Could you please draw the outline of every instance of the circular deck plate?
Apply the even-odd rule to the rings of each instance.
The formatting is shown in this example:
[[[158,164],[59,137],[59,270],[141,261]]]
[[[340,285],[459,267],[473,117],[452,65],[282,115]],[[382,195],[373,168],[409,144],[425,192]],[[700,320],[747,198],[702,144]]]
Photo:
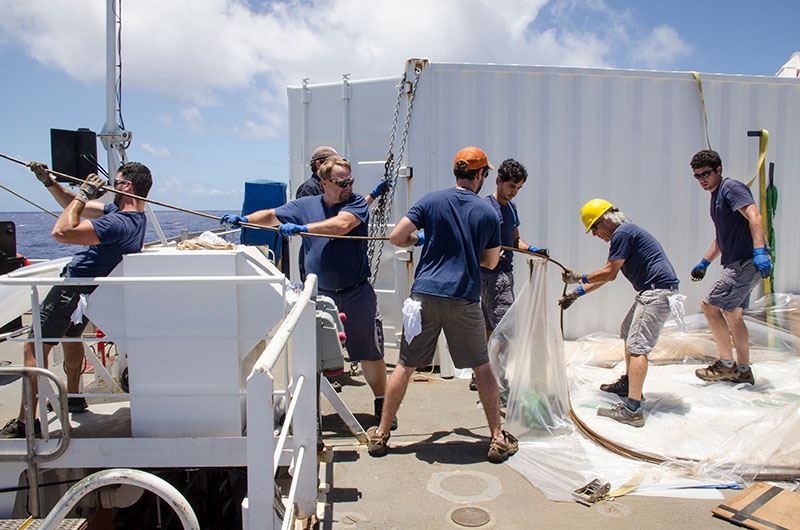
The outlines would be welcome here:
[[[464,527],[473,528],[483,526],[490,522],[491,518],[488,512],[481,508],[468,506],[455,509],[451,514],[451,520],[457,524]]]

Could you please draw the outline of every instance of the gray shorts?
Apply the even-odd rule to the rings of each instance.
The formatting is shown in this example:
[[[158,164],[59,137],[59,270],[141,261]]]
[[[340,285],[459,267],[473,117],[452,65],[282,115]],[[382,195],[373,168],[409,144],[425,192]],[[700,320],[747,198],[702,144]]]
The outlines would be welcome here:
[[[761,279],[751,258],[727,264],[723,269],[721,276],[716,281],[704,301],[708,304],[717,307],[726,312],[732,312],[739,308],[745,309],[749,308],[750,294]]]
[[[486,334],[479,302],[473,302],[417,293],[412,293],[411,298],[421,302],[422,331],[412,339],[411,344],[407,343],[403,332],[398,364],[407,367],[417,367],[431,364],[440,332],[444,330],[450,354],[456,368],[473,368],[489,362],[487,349]]]
[[[643,291],[636,295],[634,302],[622,323],[620,331],[621,338],[625,341],[626,350],[628,354],[641,355],[647,355],[652,351],[659,337],[664,324],[671,314],[668,300],[668,296],[677,293],[677,290],[667,289],[653,289]]]
[[[512,272],[488,272],[481,271],[481,307],[483,314],[485,325],[487,330],[493,331],[504,316],[514,301],[514,281]]]
[[[384,358],[384,342],[382,322],[382,318],[378,311],[376,295],[370,283],[366,282],[352,291],[344,293],[336,293],[320,290],[320,294],[327,296],[333,299],[338,309],[347,316],[343,323],[346,336],[346,348],[348,356],[351,361],[378,361]]]

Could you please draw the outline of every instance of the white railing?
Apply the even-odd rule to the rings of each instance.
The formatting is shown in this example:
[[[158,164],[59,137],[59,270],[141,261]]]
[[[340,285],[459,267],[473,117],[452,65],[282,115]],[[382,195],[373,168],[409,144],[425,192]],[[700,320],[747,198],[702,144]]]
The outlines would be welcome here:
[[[317,290],[317,277],[311,273],[307,278],[301,295],[256,363],[247,379],[247,425],[248,497],[243,504],[243,524],[245,529],[261,528],[271,530],[275,527],[273,500],[275,488],[274,476],[291,427],[292,433],[292,483],[287,501],[288,506],[282,528],[290,528],[295,517],[306,518],[315,515],[317,492],[317,398],[316,377],[317,371],[315,298]],[[280,434],[272,450],[263,444],[264,439],[274,439],[274,380],[271,372],[282,354],[288,357],[287,347],[290,340],[292,349],[291,379],[286,391],[290,398]]]
[[[243,528],[272,530],[281,524],[275,513],[275,474],[280,463],[291,462],[292,481],[282,527],[291,528],[295,518],[307,518],[315,515],[317,496],[317,426],[318,408],[316,322],[317,277],[312,274],[307,277],[302,294],[286,315],[274,336],[265,338],[270,341],[250,372],[246,384],[246,457],[248,472],[248,494],[242,505]],[[0,285],[27,285],[31,290],[32,338],[8,338],[13,341],[34,343],[38,366],[44,366],[43,341],[80,341],[84,342],[111,341],[122,338],[114,337],[73,339],[42,337],[37,286],[67,285],[71,286],[153,284],[279,283],[284,284],[284,307],[286,307],[284,278],[280,275],[275,277],[218,276],[69,278],[0,278]],[[276,438],[274,420],[275,397],[283,394],[287,397],[286,413],[280,434]],[[273,370],[282,355],[285,377],[281,390],[276,391]],[[47,417],[44,399],[40,399],[40,417]],[[42,422],[43,438],[49,438],[47,422]],[[43,394],[40,389],[40,397],[54,397]],[[125,340],[137,340],[133,336]],[[65,396],[62,391],[60,402]]]

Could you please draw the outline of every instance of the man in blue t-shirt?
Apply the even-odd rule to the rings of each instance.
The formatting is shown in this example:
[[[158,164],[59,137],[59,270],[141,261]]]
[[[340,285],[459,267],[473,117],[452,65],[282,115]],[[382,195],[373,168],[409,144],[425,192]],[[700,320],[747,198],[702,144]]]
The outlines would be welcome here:
[[[513,159],[507,159],[499,166],[496,181],[496,190],[485,199],[494,208],[500,219],[501,246],[548,254],[547,249],[528,244],[520,237],[518,228],[520,224],[517,208],[512,199],[519,193],[527,178],[527,172],[524,166]],[[498,265],[492,269],[481,267],[481,305],[488,339],[497,325],[504,316],[514,301],[513,251],[502,251]],[[469,390],[478,390],[474,372],[469,386]]]
[[[374,197],[365,198],[354,192],[350,163],[337,156],[330,156],[318,169],[323,195],[303,197],[274,209],[256,211],[247,216],[225,215],[220,221],[236,225],[242,222],[271,226],[278,225],[278,232],[284,235],[313,234],[340,236],[360,236],[364,239],[304,237],[302,248],[306,271],[317,275],[319,292],[333,299],[337,306],[347,317],[344,323],[347,353],[352,361],[360,361],[365,378],[375,396],[374,409],[376,419],[382,415],[386,382],[382,320],[378,311],[376,294],[368,280],[370,275],[366,251],[366,239],[368,235],[369,205]]]
[[[738,181],[722,177],[721,157],[714,150],[703,150],[695,154],[690,163],[694,176],[703,189],[711,193],[710,213],[715,226],[715,240],[700,262],[691,270],[692,281],[702,280],[709,265],[718,255],[723,269],[721,276],[713,285],[707,297],[700,304],[713,336],[720,358],[709,366],[696,371],[697,377],[707,381],[722,381],[754,384],[754,376],[749,364],[748,332],[743,319],[743,310],[748,308],[750,294],[760,279],[769,277],[772,269],[772,263],[765,245],[765,234],[761,215],[747,186]],[[731,335],[736,352],[736,367],[732,356]]]
[[[634,302],[621,326],[620,335],[623,340],[626,370],[617,382],[600,386],[601,390],[618,394],[625,399],[612,409],[598,409],[597,414],[625,424],[640,427],[644,425],[642,390],[647,371],[647,355],[653,350],[664,324],[670,313],[669,297],[677,292],[679,281],[671,264],[659,242],[648,232],[629,221],[614,205],[602,199],[593,199],[585,204],[581,210],[581,217],[587,231],[610,244],[607,262],[603,268],[587,274],[580,274],[568,269],[561,276],[565,283],[578,283],[577,288],[566,294],[558,302],[565,311],[579,297],[598,288],[609,281],[613,281],[621,270],[637,292]]]
[[[146,223],[144,212],[145,201],[116,193],[113,204],[104,204],[96,200],[106,192],[102,188],[106,180],[94,174],[89,175],[76,194],[62,187],[50,174],[45,164],[30,162],[29,167],[64,209],[53,227],[52,235],[58,242],[86,246],[73,256],[61,276],[78,278],[106,277],[122,259],[123,255],[140,251],[144,242]],[[80,337],[88,322],[85,316],[75,324],[71,318],[79,303],[80,295],[91,293],[96,287],[72,287],[58,284],[50,290],[40,307],[41,332],[43,338]],[[123,164],[119,169],[113,185],[115,190],[141,197],[146,197],[152,185],[152,177],[148,167],[136,162]],[[83,344],[79,342],[62,342],[68,393],[78,393],[80,376],[83,360]],[[25,438],[24,408],[21,404],[19,418],[11,419],[0,432],[0,438]],[[68,412],[80,413],[89,407],[84,397],[69,397]],[[24,366],[36,366],[35,347],[33,341],[24,344]],[[43,346],[44,362],[46,367],[49,352],[57,342],[45,342]],[[36,410],[37,378],[32,378],[34,415]],[[39,432],[39,422],[37,418],[34,432]]]
[[[408,338],[410,320],[406,318],[398,363],[389,380],[384,411],[379,426],[367,430],[369,454],[379,457],[387,452],[389,435],[389,423],[401,404],[410,379],[417,367],[431,363],[439,335],[443,328],[455,367],[473,369],[476,373],[479,392],[491,433],[491,439],[488,457],[491,462],[501,462],[518,450],[515,438],[501,429],[497,385],[489,365],[484,324],[480,306],[480,267],[494,268],[498,263],[500,252],[499,218],[493,208],[477,195],[492,167],[483,151],[474,147],[466,147],[457,154],[454,161],[455,187],[429,193],[422,197],[397,224],[388,238],[393,245],[404,247],[424,244],[407,307],[414,308],[421,321],[421,332]],[[424,238],[414,232],[424,229]]]

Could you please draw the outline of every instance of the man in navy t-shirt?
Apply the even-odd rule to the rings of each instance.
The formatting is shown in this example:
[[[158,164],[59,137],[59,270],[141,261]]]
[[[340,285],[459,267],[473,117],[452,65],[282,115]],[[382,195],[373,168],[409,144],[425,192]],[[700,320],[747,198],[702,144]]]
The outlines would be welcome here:
[[[537,252],[547,253],[547,249],[530,245],[521,239],[518,228],[520,224],[517,208],[512,199],[519,193],[527,178],[527,172],[524,166],[513,159],[507,159],[498,167],[495,191],[486,197],[486,201],[495,209],[500,219],[500,237],[502,246]],[[502,251],[498,265],[491,270],[481,266],[481,305],[488,339],[497,325],[504,316],[514,301],[513,251]],[[473,373],[469,388],[477,391],[477,384]]]
[[[761,215],[747,186],[739,181],[722,177],[721,157],[713,150],[704,150],[695,154],[690,163],[694,176],[703,189],[711,193],[710,213],[715,226],[715,240],[700,262],[691,270],[692,281],[701,281],[710,263],[718,256],[723,267],[722,275],[713,285],[707,297],[700,304],[713,336],[720,358],[709,366],[695,371],[698,378],[708,381],[723,381],[754,384],[754,376],[749,364],[748,332],[743,319],[743,310],[748,307],[750,294],[760,279],[769,277],[772,269],[771,259],[765,245],[765,234]],[[736,367],[732,357],[731,335],[736,351]]]
[[[53,227],[52,235],[58,242],[85,246],[73,258],[61,274],[66,277],[83,278],[107,276],[126,254],[140,251],[144,242],[146,223],[144,212],[145,201],[116,193],[113,204],[104,204],[96,200],[106,192],[100,188],[107,182],[94,174],[89,175],[77,194],[65,189],[48,173],[46,165],[32,161],[29,165],[36,176],[64,209]],[[78,324],[71,322],[71,316],[77,307],[81,295],[91,293],[95,287],[73,287],[58,285],[51,289],[41,305],[41,329],[43,338],[80,337],[88,322],[85,316]],[[114,181],[113,189],[146,198],[152,184],[152,177],[148,167],[136,162],[122,164]],[[83,344],[79,342],[62,342],[68,393],[78,393],[80,375],[83,362]],[[22,405],[19,417],[9,421],[0,433],[0,438],[23,438],[26,430]],[[36,366],[35,347],[33,341],[24,344],[24,366]],[[84,397],[69,397],[68,410],[73,413],[81,412],[89,407]],[[44,342],[43,347],[44,361],[46,366],[49,352],[57,342]],[[33,406],[36,410],[37,378],[32,378]],[[34,431],[38,432],[39,422],[37,418]]]
[[[407,307],[416,308],[421,321],[421,331],[408,340],[406,336],[407,324],[404,328],[398,364],[391,376],[387,390],[386,404],[379,426],[370,428],[367,433],[369,453],[374,456],[384,455],[388,447],[389,423],[399,407],[411,377],[417,367],[431,363],[440,331],[444,331],[455,367],[473,369],[476,373],[479,392],[491,433],[491,439],[488,457],[491,462],[501,462],[517,450],[515,438],[501,429],[497,385],[489,365],[484,324],[480,306],[480,267],[494,268],[498,263],[500,252],[499,218],[493,208],[477,195],[492,167],[483,151],[474,147],[466,147],[457,154],[454,161],[455,187],[429,193],[422,197],[397,224],[389,237],[391,244],[403,247],[424,243]],[[424,229],[424,238],[414,232]]]
[[[376,295],[369,281],[370,272],[366,251],[366,239],[304,237],[302,248],[306,271],[317,275],[319,292],[333,299],[337,306],[348,318],[343,322],[347,339],[346,346],[351,361],[360,361],[365,378],[375,396],[374,411],[377,418],[382,415],[386,382],[382,320],[378,311]],[[323,195],[303,197],[274,209],[256,211],[246,217],[225,215],[221,221],[235,224],[246,222],[269,226],[278,225],[278,230],[283,236],[308,233],[341,236],[368,236],[369,203],[373,202],[354,192],[350,163],[337,156],[330,156],[318,169]]]
[[[566,294],[558,302],[565,311],[579,297],[615,279],[620,270],[637,292],[635,300],[621,326],[620,335],[623,340],[626,368],[625,374],[616,382],[600,386],[601,390],[618,394],[625,399],[612,409],[598,409],[598,415],[608,417],[616,421],[637,427],[644,426],[642,390],[647,371],[647,355],[653,350],[664,324],[670,313],[669,296],[677,293],[679,281],[672,266],[659,242],[649,233],[631,222],[614,205],[602,199],[593,199],[585,204],[581,210],[582,220],[587,231],[610,244],[609,253],[606,265],[601,269],[582,275],[568,269],[561,276],[565,283],[578,283],[577,288]]]

